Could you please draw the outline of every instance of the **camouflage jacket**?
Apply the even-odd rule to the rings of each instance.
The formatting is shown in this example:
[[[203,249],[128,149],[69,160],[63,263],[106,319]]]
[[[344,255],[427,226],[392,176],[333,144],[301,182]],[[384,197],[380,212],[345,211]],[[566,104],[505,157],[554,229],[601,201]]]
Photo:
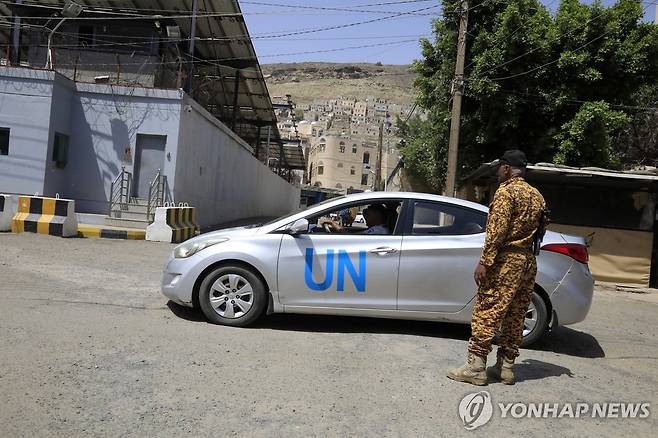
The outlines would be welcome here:
[[[509,250],[532,251],[533,236],[539,225],[541,214],[546,205],[544,199],[537,189],[528,184],[522,177],[516,176],[502,183],[497,190],[491,203],[487,222],[485,243],[480,260],[480,263],[486,267],[493,265],[499,253]]]

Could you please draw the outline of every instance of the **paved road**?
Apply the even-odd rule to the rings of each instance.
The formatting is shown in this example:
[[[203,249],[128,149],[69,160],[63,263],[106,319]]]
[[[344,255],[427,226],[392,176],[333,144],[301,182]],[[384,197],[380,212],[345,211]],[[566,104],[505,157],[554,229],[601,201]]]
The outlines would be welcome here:
[[[459,401],[475,388],[445,379],[445,368],[463,361],[469,329],[451,324],[329,317],[271,316],[250,330],[208,325],[198,313],[168,303],[158,290],[162,264],[172,245],[147,242],[55,238],[50,236],[0,234],[0,435],[4,437],[65,436],[407,436],[468,435],[457,413]],[[588,319],[581,324],[557,330],[533,349],[522,351],[517,371],[520,381],[513,387],[495,384],[485,387],[495,402],[651,402],[651,416],[645,419],[502,419],[496,407],[491,421],[477,431],[494,436],[649,436],[656,427],[658,376],[658,340],[656,336],[658,294],[633,294],[598,290]]]

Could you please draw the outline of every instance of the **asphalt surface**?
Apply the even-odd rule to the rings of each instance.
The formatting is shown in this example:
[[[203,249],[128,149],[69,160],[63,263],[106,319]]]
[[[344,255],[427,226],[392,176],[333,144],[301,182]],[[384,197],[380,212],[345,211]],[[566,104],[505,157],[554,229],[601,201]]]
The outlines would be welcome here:
[[[171,304],[158,292],[162,266],[173,245],[149,242],[58,238],[49,236],[0,234],[0,436],[130,436],[466,436],[474,433],[501,436],[655,436],[658,380],[658,294],[597,290],[589,317],[579,324],[554,331],[532,349],[523,350],[515,368],[519,382],[512,387],[496,383],[480,389],[446,379],[445,368],[463,363],[469,332],[468,327],[451,324],[350,318],[279,315],[268,317],[253,328],[241,329],[210,325],[200,313]],[[496,402],[572,403],[651,402],[649,418],[604,419],[582,418],[501,418]],[[462,397],[479,390],[487,390],[494,402],[493,419],[475,432],[466,431],[457,411]]]

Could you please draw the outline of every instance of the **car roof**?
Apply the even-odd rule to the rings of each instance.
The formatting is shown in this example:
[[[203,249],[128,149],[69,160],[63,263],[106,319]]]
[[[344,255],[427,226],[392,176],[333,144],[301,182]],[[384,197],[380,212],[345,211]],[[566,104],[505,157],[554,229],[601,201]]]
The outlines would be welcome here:
[[[438,202],[444,202],[462,206],[479,210],[484,212],[488,212],[488,208],[480,204],[456,198],[433,194],[416,192],[387,192],[375,191],[373,192],[366,192],[351,194],[340,198],[343,202],[364,201],[375,199],[407,199],[424,200]]]

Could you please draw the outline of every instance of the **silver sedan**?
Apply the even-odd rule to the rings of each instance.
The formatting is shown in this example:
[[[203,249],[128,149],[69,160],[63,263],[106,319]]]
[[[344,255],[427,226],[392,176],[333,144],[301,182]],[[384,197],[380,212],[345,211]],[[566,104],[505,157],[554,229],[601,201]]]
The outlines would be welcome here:
[[[162,282],[162,293],[176,303],[201,309],[210,322],[234,326],[247,326],[266,313],[294,313],[359,316],[456,322],[469,324],[477,290],[472,276],[483,246],[488,208],[481,205],[457,199],[421,193],[370,192],[336,198],[259,226],[220,230],[198,236],[177,246],[166,264]],[[548,231],[542,244],[534,295],[526,316],[524,346],[534,342],[550,328],[582,321],[589,311],[593,293],[593,279],[587,266],[588,254],[584,239]],[[345,226],[329,226],[331,219],[363,212],[372,223],[348,222]]]

